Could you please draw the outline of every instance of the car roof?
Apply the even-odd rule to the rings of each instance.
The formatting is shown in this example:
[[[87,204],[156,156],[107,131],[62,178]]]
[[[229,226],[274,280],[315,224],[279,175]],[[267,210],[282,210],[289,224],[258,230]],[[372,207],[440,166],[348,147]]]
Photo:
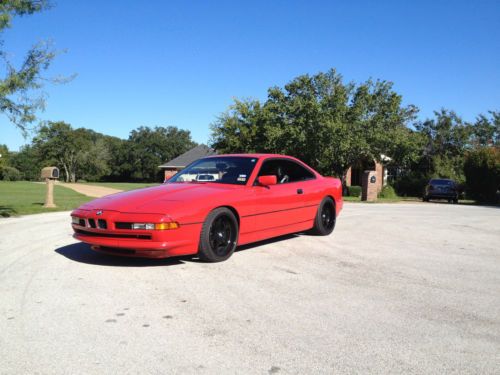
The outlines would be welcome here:
[[[207,158],[222,157],[243,157],[262,158],[267,158],[284,157],[288,158],[295,159],[294,157],[286,155],[280,154],[260,153],[242,153],[238,154],[224,154],[212,155],[205,157]]]

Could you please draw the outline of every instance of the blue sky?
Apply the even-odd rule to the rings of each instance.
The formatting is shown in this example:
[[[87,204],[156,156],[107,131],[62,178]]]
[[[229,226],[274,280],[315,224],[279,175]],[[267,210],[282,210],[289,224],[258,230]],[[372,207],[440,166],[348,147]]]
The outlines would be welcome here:
[[[265,98],[267,88],[274,85],[283,85],[297,75],[336,68],[347,80],[363,81],[371,77],[392,81],[406,104],[414,104],[420,108],[420,118],[425,118],[441,107],[453,109],[466,120],[473,120],[477,114],[500,109],[500,1],[319,1],[83,1],[59,0],[52,9],[33,16],[15,19],[13,28],[4,32],[5,46],[15,61],[20,60],[32,43],[44,39],[52,39],[56,48],[67,52],[57,57],[49,72],[49,76],[78,74],[69,84],[45,87],[48,94],[47,110],[39,115],[44,120],[63,120],[77,127],[88,127],[100,132],[124,138],[138,126],[160,126],[173,125],[190,130],[195,141],[206,142],[209,137],[209,124],[232,103],[233,98]],[[0,141],[14,151],[27,142],[3,114],[0,118]]]

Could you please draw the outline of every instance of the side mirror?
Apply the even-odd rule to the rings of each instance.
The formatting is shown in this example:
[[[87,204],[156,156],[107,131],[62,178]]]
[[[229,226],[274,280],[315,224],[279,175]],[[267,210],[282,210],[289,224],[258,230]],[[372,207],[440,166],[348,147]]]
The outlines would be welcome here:
[[[274,175],[264,175],[258,177],[257,181],[259,185],[264,186],[276,185],[277,183],[277,177]]]

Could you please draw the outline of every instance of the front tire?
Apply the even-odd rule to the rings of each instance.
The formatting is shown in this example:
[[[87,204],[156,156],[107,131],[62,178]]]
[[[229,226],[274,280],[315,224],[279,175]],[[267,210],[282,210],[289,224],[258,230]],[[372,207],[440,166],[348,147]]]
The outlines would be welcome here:
[[[320,204],[318,208],[314,222],[314,226],[312,230],[313,234],[326,236],[333,232],[335,227],[336,219],[336,213],[335,204],[334,200],[330,197],[325,197]]]
[[[203,225],[200,236],[199,250],[198,254],[201,259],[210,262],[218,262],[226,260],[232,255],[237,245],[239,228],[237,220],[233,212],[227,208],[221,207],[210,212]]]

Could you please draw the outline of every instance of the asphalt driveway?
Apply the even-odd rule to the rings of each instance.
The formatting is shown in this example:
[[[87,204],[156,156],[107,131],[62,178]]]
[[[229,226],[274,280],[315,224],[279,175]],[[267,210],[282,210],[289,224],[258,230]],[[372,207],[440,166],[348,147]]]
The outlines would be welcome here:
[[[430,203],[426,204],[347,204],[333,234],[327,237],[295,235],[243,248],[225,263],[207,264],[192,259],[152,260],[116,258],[93,253],[88,247],[72,240],[68,212],[35,215],[0,220],[0,374],[34,373],[51,374],[74,373],[239,373],[263,374],[314,373],[443,373],[498,374],[500,367],[500,209],[494,208]]]

